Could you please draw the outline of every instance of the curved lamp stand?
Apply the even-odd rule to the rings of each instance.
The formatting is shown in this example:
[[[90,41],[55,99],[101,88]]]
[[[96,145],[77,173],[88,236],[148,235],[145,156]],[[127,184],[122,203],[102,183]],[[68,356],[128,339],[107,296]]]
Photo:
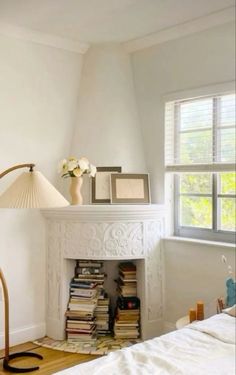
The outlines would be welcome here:
[[[29,352],[20,352],[16,353],[9,355],[9,359],[7,361],[6,357],[3,361],[3,368],[8,371],[10,372],[17,373],[22,373],[31,372],[37,370],[39,370],[39,366],[32,367],[26,368],[22,368],[16,367],[9,365],[9,361],[12,359],[14,359],[20,357],[34,357],[42,360],[43,358],[40,354]]]
[[[3,368],[8,371],[15,373],[22,373],[34,371],[39,369],[39,367],[24,368],[20,368],[12,366],[8,363],[13,359],[18,358],[23,356],[24,357],[35,357],[39,359],[43,359],[44,358],[40,355],[36,353],[27,352],[23,352],[11,354],[9,354],[9,298],[7,285],[2,271],[0,268],[0,279],[2,286],[3,290],[4,304],[5,326],[5,357],[3,361]]]
[[[9,208],[39,208],[62,207],[69,205],[67,201],[43,175],[39,172],[34,172],[33,169],[36,165],[29,162],[29,164],[21,164],[11,167],[0,174],[0,179],[10,172],[20,168],[29,168],[29,173],[23,173],[6,191],[0,198],[0,207]],[[29,352],[9,354],[9,301],[7,285],[3,273],[0,268],[0,281],[3,288],[5,319],[5,357],[3,363],[4,369],[15,373],[22,373],[34,371],[39,369],[39,367],[23,368],[18,368],[10,365],[9,362],[13,359],[20,357],[34,357],[40,359],[44,359],[41,355]]]
[[[9,362],[13,359],[21,357],[34,357],[42,360],[43,358],[42,356],[36,353],[27,352],[23,352],[11,354],[9,354],[9,299],[8,290],[5,278],[1,269],[0,270],[0,280],[2,285],[4,301],[5,328],[5,357],[3,361],[3,368],[9,372],[18,373],[25,373],[40,369],[38,366],[29,368],[21,368],[15,367],[10,365]],[[0,178],[13,170],[20,168],[29,167],[31,172],[33,170],[34,164],[22,164],[17,166],[10,168],[2,173],[0,174]]]

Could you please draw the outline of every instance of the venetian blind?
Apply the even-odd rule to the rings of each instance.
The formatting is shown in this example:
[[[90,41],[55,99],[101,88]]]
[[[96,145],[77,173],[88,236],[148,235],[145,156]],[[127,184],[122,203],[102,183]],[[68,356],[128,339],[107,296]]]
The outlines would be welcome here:
[[[165,108],[165,159],[167,171],[222,171],[235,170],[235,93],[229,93],[222,95],[210,96],[185,100],[167,102]]]

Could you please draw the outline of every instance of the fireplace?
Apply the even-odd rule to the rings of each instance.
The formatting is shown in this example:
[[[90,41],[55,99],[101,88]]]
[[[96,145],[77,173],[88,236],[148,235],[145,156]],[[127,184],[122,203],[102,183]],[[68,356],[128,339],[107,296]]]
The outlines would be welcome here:
[[[69,283],[74,274],[75,259],[104,260],[109,273],[116,261],[129,260],[136,262],[138,275],[138,294],[141,300],[141,329],[142,339],[147,339],[160,334],[162,330],[163,308],[163,272],[162,261],[161,238],[165,233],[165,208],[161,205],[118,205],[105,205],[99,206],[92,205],[82,206],[72,206],[67,208],[42,211],[46,219],[47,237],[47,301],[46,324],[46,333],[49,337],[60,340],[65,338],[65,316],[69,295]],[[110,267],[108,261],[111,261]]]

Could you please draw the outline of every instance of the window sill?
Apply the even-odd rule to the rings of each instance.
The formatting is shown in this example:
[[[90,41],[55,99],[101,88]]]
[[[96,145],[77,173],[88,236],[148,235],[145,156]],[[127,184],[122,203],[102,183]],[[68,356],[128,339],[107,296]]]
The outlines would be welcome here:
[[[164,242],[165,241],[171,241],[189,243],[198,245],[202,245],[214,247],[221,247],[233,249],[235,248],[235,244],[231,243],[222,242],[203,240],[190,238],[173,236],[163,237]]]

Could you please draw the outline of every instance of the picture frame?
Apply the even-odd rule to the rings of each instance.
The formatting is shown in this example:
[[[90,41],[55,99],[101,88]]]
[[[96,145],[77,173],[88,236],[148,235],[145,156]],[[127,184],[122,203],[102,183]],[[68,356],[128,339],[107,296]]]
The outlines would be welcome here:
[[[91,203],[94,204],[110,204],[111,202],[110,193],[111,195],[110,181],[110,177],[111,173],[115,174],[117,173],[121,173],[122,171],[122,167],[120,166],[105,166],[103,167],[97,167],[97,171],[96,176],[92,178],[92,182]]]
[[[149,174],[122,173],[118,174],[111,174],[111,204],[150,204],[150,199],[149,178]]]

